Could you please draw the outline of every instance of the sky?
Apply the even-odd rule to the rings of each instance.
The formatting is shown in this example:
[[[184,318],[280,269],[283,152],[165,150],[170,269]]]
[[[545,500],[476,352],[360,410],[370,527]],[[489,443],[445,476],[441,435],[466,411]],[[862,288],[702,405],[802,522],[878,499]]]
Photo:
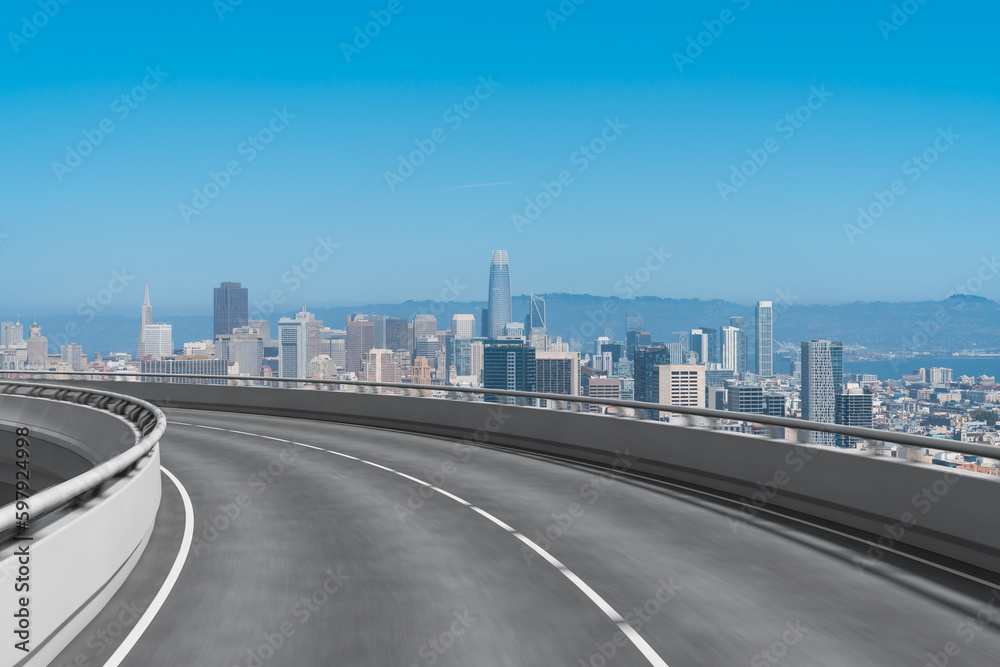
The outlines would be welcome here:
[[[9,0],[0,9],[0,162],[0,312],[69,311],[96,297],[107,312],[137,312],[145,279],[159,312],[210,310],[212,286],[239,280],[258,301],[277,294],[291,302],[327,306],[433,299],[484,300],[492,249],[509,251],[513,293],[583,293],[624,296],[623,279],[633,295],[752,302],[786,295],[799,304],[941,299],[972,279],[1000,241],[1000,123],[1000,50],[997,3],[924,1],[815,3],[749,0],[682,3],[555,0],[476,4],[414,0],[277,3],[254,0],[187,0],[153,3]],[[978,296],[1000,299],[1000,279],[971,284]]]

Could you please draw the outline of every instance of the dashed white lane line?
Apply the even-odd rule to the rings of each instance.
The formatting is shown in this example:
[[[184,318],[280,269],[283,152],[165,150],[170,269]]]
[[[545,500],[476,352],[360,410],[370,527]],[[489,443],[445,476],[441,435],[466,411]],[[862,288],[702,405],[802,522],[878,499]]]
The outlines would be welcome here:
[[[654,667],[669,667],[650,645],[641,637],[607,601],[557,559],[531,540],[515,530],[500,519],[463,499],[444,490],[386,466],[331,450],[299,442],[289,441],[294,444],[342,456],[397,475],[429,487],[447,497],[471,509],[513,535],[532,549],[558,570],[598,607],[625,635]],[[204,427],[241,434],[272,439],[278,439],[269,436],[215,427]]]
[[[191,499],[182,483],[169,471],[161,466],[161,470],[174,484],[180,493],[184,508],[185,516],[185,525],[181,545],[174,562],[162,586],[138,622],[112,655],[108,659],[104,667],[118,667],[136,644],[152,622],[169,595],[177,581],[186,561],[193,541],[194,521],[194,513]]]

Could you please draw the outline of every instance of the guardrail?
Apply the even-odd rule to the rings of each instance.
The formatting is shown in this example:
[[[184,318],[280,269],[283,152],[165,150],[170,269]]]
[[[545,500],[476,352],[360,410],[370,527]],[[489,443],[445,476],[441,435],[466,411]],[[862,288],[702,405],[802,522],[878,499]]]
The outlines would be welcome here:
[[[517,404],[523,405],[532,400],[545,400],[560,409],[562,405],[577,406],[588,404],[637,410],[641,419],[643,413],[666,412],[705,419],[709,429],[719,428],[719,420],[730,420],[767,426],[825,433],[866,440],[870,445],[881,442],[991,459],[1000,460],[1000,447],[935,438],[913,434],[748,413],[631,401],[496,389],[436,385],[311,378],[267,378],[248,376],[150,373],[91,373],[51,371],[0,371],[0,374],[35,375],[57,375],[73,379],[112,380],[131,377],[140,378],[165,378],[199,380],[222,380],[241,383],[248,382],[261,386],[302,385],[344,385],[377,389],[381,388],[402,390],[406,394],[425,394],[429,391],[475,396],[480,395],[513,398]]]
[[[77,500],[100,492],[107,482],[131,470],[155,447],[166,428],[166,419],[162,411],[150,403],[133,397],[95,389],[21,382],[14,380],[0,380],[0,394],[46,399],[87,406],[112,414],[128,422],[136,432],[136,442],[134,446],[82,474],[32,495],[29,501],[32,522]],[[0,508],[0,536],[17,528],[16,502]]]

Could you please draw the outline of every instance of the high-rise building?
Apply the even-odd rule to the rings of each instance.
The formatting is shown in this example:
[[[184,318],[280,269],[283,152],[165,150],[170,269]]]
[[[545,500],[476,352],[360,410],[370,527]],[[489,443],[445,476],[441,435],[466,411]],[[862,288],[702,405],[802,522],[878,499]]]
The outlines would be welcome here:
[[[226,359],[229,364],[237,363],[240,375],[256,377],[260,375],[264,357],[264,334],[260,329],[249,326],[236,327],[232,334],[220,337],[220,343],[226,347]]]
[[[529,302],[529,312],[526,324],[526,332],[530,334],[538,332],[543,333],[547,333],[546,324],[546,306],[545,301],[542,297],[531,294]]]
[[[690,350],[698,354],[698,363],[705,365],[718,362],[717,358],[717,346],[715,329],[703,327],[702,328],[694,329],[690,332]]]
[[[451,334],[456,338],[467,339],[474,338],[476,333],[475,322],[475,316],[471,314],[456,314],[452,316],[450,327]]]
[[[248,288],[243,288],[239,282],[222,282],[219,288],[213,288],[214,304],[214,338],[233,333],[234,328],[248,326]]]
[[[144,299],[141,308],[141,321],[136,360],[142,360],[148,352],[146,352],[145,335],[146,327],[152,324],[152,311],[148,286],[148,281],[145,282]]]
[[[504,335],[505,326],[512,321],[512,307],[510,277],[507,250],[493,250],[490,269],[488,306],[489,314],[489,339],[496,339]]]
[[[706,399],[705,370],[703,365],[668,365],[657,366],[657,376],[659,403],[676,406],[704,408]],[[661,413],[661,418],[669,413]]]
[[[415,345],[414,358],[419,357],[423,357],[427,359],[429,363],[433,363],[436,358],[436,354],[441,347],[441,342],[438,336],[434,335],[422,335],[417,338]]]
[[[457,376],[467,377],[473,375],[472,366],[472,347],[474,342],[474,338],[467,338],[451,337],[449,342],[450,350],[450,361],[449,365],[455,366]]]
[[[248,326],[258,331],[263,341],[265,347],[268,347],[272,345],[271,329],[268,320],[264,319],[254,319],[252,320],[248,320]]]
[[[485,347],[484,341],[480,340],[475,340],[470,345],[470,371],[469,375],[476,378],[481,382],[483,374]]]
[[[429,314],[419,314],[414,317],[411,330],[412,334],[412,340],[409,348],[414,350],[414,355],[416,355],[416,342],[423,336],[437,336],[437,320],[435,315]]]
[[[535,350],[536,382],[536,391],[540,393],[548,393],[578,396],[580,383],[580,352],[558,352]]]
[[[953,383],[953,369],[941,367],[933,367],[928,369],[927,378],[927,382],[933,385],[941,385]]]
[[[739,328],[731,326],[725,326],[720,328],[721,349],[722,351],[721,360],[722,368],[726,370],[738,371],[738,367],[740,352],[740,332]]]
[[[771,301],[758,301],[755,312],[756,318],[756,374],[761,377],[773,377],[773,305]]]
[[[374,326],[370,321],[354,319],[348,322],[346,328],[346,371],[356,373],[361,373],[362,361],[365,353],[374,348]]]
[[[587,390],[587,397],[612,400],[622,400],[622,385],[621,380],[617,378],[599,377],[591,377],[588,383]],[[597,404],[587,404],[587,411],[594,413],[604,413],[609,411],[609,406]]]
[[[385,322],[385,348],[392,350],[409,349],[407,341],[408,335],[408,323],[406,319],[400,318],[387,318]]]
[[[730,326],[737,328],[739,332],[737,336],[737,360],[735,370],[739,375],[747,371],[748,341],[746,320],[742,317],[730,317]]]
[[[40,370],[48,368],[48,341],[47,337],[41,335],[41,327],[35,322],[29,326],[29,336],[26,345],[27,359],[26,357],[27,367]]]
[[[172,326],[168,324],[160,323],[146,325],[144,332],[144,355],[156,360],[173,354],[172,339]]]
[[[295,314],[295,319],[305,321],[306,325],[307,345],[306,356],[308,361],[318,355],[326,352],[323,334],[324,325],[322,320],[317,320],[314,314],[306,310],[305,305],[303,305],[303,310]]]
[[[278,327],[279,335],[279,376],[289,378],[304,377],[308,370],[308,337],[307,320],[283,317],[279,321]]]
[[[873,424],[872,395],[870,391],[857,387],[851,387],[844,390],[836,395],[835,414],[836,423],[841,425],[868,428],[872,428]],[[837,435],[834,442],[837,447],[857,449],[864,443],[863,439],[849,436]]]
[[[18,318],[16,322],[3,322],[0,326],[2,330],[2,335],[0,335],[0,346],[5,347],[16,347],[24,344],[23,327]]]
[[[836,423],[836,397],[843,391],[843,343],[822,339],[817,339],[809,342],[802,342],[801,347],[802,378],[801,389],[802,416],[805,420],[828,423]],[[835,444],[835,437],[831,434],[809,431],[809,441],[817,444],[830,445]]]
[[[662,344],[657,344],[635,349],[634,363],[635,385],[635,400],[642,402],[658,403],[660,398],[659,391],[660,387],[657,366],[671,364],[671,353],[667,346]]]
[[[383,348],[375,348],[364,354],[361,376],[361,380],[371,382],[397,383],[401,381],[401,368],[395,360],[393,351]]]
[[[429,361],[424,357],[421,356],[414,359],[411,371],[411,383],[421,385],[428,385],[432,384],[432,367]]]
[[[536,386],[536,371],[535,350],[521,340],[492,340],[484,342],[483,378],[483,388],[500,389],[533,392]],[[489,402],[498,402],[498,397],[487,395],[484,399]]]
[[[78,344],[67,344],[61,346],[61,359],[62,363],[69,364],[73,370],[81,370],[83,367],[83,358],[82,347]]]

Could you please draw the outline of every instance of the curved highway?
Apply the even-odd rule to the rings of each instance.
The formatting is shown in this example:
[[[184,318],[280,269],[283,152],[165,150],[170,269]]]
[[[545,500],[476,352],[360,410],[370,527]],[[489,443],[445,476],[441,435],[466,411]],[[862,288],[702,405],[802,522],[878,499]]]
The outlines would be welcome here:
[[[57,665],[366,666],[492,666],[667,665],[674,667],[742,665],[887,666],[995,666],[1000,652],[1000,591],[892,553],[877,562],[866,559],[867,544],[764,512],[750,518],[731,502],[628,475],[627,443],[621,443],[620,473],[493,448],[383,430],[301,420],[170,409],[168,429],[160,444],[163,467],[181,484],[163,476],[163,499],[151,543],[132,575],[105,610],[53,664]],[[182,545],[185,525],[193,525],[193,541],[185,554]],[[180,575],[169,589],[171,567]],[[186,512],[183,493],[189,497],[193,513]]]

